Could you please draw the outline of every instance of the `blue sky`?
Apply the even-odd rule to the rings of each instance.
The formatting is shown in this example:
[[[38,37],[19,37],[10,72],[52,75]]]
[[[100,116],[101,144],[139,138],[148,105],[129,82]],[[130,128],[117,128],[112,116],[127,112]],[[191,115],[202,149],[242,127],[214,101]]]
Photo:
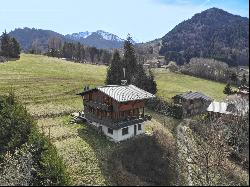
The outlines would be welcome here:
[[[182,21],[190,18],[195,14],[212,7],[217,7],[225,10],[231,13],[245,17],[248,17],[249,8],[249,4],[248,0],[66,0],[0,0],[0,32],[4,31],[5,28],[8,32],[15,29],[15,28],[30,27],[53,30],[60,33],[65,34],[83,31],[95,31],[101,29],[115,34],[125,39],[128,33],[129,33],[137,40],[146,42],[163,36],[175,26]]]

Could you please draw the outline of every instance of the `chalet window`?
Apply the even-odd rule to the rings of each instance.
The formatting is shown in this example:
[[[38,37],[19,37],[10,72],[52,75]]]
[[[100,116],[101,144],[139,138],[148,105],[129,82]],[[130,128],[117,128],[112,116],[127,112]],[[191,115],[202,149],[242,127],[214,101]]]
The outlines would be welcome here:
[[[108,129],[108,133],[113,135],[113,129],[109,128]]]
[[[92,94],[91,92],[89,95],[89,100],[92,100],[93,99]]]
[[[141,124],[138,124],[138,130],[142,130]]]
[[[122,130],[122,135],[124,135],[128,134],[128,127],[124,128]]]

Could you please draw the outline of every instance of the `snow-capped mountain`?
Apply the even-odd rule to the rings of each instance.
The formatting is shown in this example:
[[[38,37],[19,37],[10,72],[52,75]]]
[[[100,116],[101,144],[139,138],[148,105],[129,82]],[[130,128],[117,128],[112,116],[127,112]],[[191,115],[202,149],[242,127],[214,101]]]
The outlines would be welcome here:
[[[97,30],[96,32],[88,32],[90,31],[76,33],[65,35],[68,37],[72,39],[77,39],[77,40],[82,38],[86,38],[93,34],[96,34],[100,36],[104,39],[107,40],[116,41],[123,42],[124,40],[117,36],[111,33],[101,30]]]
[[[92,34],[94,32],[89,32],[88,31],[84,32],[74,33],[70,35],[65,35],[70,38],[75,39],[85,38]]]
[[[123,42],[124,40],[117,36],[111,33],[106,32],[102,30],[100,30],[96,31],[97,34],[102,36],[104,39],[109,40]]]
[[[98,30],[95,32],[88,32],[90,31],[75,33],[66,35],[67,38],[73,40],[78,41],[81,43],[99,48],[121,48],[123,45],[124,40],[117,36],[111,33],[102,30]]]

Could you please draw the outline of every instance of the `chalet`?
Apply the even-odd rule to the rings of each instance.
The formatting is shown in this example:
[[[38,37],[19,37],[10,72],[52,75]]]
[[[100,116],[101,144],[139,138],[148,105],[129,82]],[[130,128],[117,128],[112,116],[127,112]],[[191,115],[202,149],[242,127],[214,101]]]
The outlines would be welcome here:
[[[85,88],[83,92],[78,94],[78,95],[82,96],[84,107],[84,116],[88,123],[92,125],[102,132],[107,136],[111,138],[117,142],[127,139],[140,134],[144,133],[144,122],[149,118],[144,113],[145,100],[151,98],[155,97],[155,96],[133,85],[108,85],[106,86],[98,87],[93,89]]]
[[[211,98],[207,96],[202,93],[196,92],[191,92],[190,90],[190,92],[174,96],[172,99],[173,99],[174,105],[178,106],[182,108],[182,116],[184,117],[188,117],[206,112],[209,105],[211,104],[212,100]]]
[[[232,99],[234,100],[227,100],[227,102],[212,102],[207,109],[207,112],[212,116],[219,117],[224,116],[230,119],[239,117],[243,117],[247,115],[248,115],[249,109],[249,102],[245,99],[238,96],[236,96]]]

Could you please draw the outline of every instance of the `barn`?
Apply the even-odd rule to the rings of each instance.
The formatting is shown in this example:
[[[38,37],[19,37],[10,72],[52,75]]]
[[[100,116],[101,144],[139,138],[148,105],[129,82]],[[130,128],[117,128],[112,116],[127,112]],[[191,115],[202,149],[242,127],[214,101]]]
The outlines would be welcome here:
[[[207,111],[207,109],[213,100],[213,99],[209,97],[204,94],[199,92],[195,92],[189,91],[189,92],[182,94],[177,95],[172,98],[173,99],[174,105],[181,107],[182,111],[182,116],[184,117],[188,117],[196,115],[203,113]]]

